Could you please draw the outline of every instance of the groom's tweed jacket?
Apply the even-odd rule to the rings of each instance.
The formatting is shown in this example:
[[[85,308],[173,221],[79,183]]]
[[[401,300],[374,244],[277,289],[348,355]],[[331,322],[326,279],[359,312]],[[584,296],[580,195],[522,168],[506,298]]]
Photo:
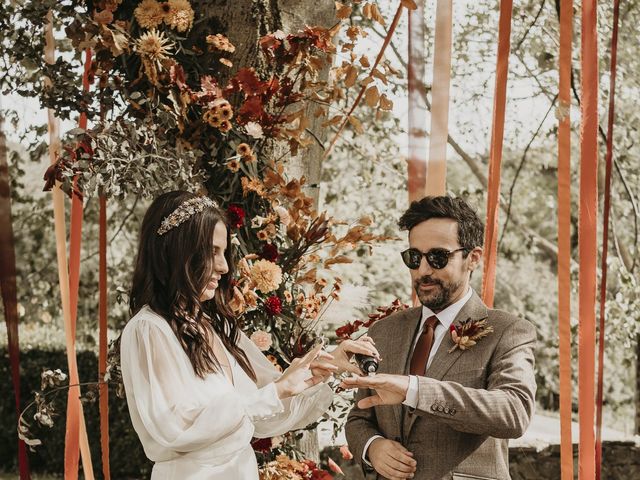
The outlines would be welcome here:
[[[414,454],[417,465],[416,480],[464,479],[509,479],[508,438],[519,438],[526,429],[533,413],[535,392],[534,359],[535,330],[531,323],[503,311],[488,309],[475,292],[456,317],[454,325],[469,318],[476,320],[486,319],[494,331],[467,350],[448,351],[455,344],[447,332],[424,377],[419,377],[419,399],[415,412],[402,405],[376,407],[363,410],[355,406],[349,415],[346,428],[347,442],[356,459],[361,461],[363,449],[368,439],[375,435],[398,441]],[[420,323],[421,308],[411,308],[379,321],[369,331],[382,358],[379,373],[408,374],[410,351]],[[382,478],[363,463],[367,479]],[[356,401],[372,394],[367,388],[357,392]]]

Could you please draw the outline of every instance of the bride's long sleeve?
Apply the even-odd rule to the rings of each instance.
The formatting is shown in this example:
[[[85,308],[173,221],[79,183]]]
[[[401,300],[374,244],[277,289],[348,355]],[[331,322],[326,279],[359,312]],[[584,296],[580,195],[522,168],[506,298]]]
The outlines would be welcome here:
[[[333,399],[333,391],[327,384],[322,383],[308,389],[296,396],[282,400],[285,409],[275,416],[258,418],[254,421],[255,429],[254,436],[258,438],[264,438],[283,434],[289,431],[303,428],[319,419],[331,404]],[[281,375],[264,355],[246,335],[242,334],[239,344],[246,354],[257,376],[257,386],[262,388],[278,379]]]
[[[193,375],[189,361],[168,324],[144,316],[126,326],[122,336],[121,347],[122,373],[133,423],[146,448],[148,439],[168,450],[179,452],[189,452],[211,445],[240,430],[245,431],[247,444],[253,431],[252,425],[284,411],[284,406],[278,397],[275,385],[268,381],[255,391],[248,394],[239,395],[221,373],[219,382],[214,382],[214,388],[203,388],[203,380]]]

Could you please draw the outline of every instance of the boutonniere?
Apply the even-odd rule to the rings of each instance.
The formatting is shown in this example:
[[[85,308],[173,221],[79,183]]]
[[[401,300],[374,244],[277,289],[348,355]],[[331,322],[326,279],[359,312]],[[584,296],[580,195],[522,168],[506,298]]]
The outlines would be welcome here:
[[[478,340],[486,336],[493,331],[493,327],[488,325],[485,319],[481,320],[477,320],[467,319],[466,321],[462,322],[457,326],[452,324],[450,327],[450,334],[454,345],[448,352],[450,353],[459,348],[461,350],[467,350],[476,344]]]

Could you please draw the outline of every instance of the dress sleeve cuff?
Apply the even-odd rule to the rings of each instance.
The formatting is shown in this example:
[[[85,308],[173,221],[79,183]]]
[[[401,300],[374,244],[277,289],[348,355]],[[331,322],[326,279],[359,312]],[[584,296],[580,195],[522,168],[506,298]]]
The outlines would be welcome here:
[[[247,414],[254,420],[264,420],[276,416],[284,411],[284,405],[279,397],[274,381],[258,389],[258,390],[247,398],[246,405]]]

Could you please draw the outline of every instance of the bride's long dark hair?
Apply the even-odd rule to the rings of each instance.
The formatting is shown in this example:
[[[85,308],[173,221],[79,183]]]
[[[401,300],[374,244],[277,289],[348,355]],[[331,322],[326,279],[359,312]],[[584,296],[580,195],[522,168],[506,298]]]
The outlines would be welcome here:
[[[235,317],[228,304],[231,297],[231,280],[233,276],[233,264],[228,222],[223,211],[218,208],[207,207],[201,212],[193,214],[183,223],[160,236],[157,232],[163,219],[173,212],[182,203],[195,197],[191,192],[173,191],[161,195],[155,199],[145,214],[140,231],[139,244],[130,297],[130,310],[132,317],[145,305],[167,320],[192,364],[195,373],[202,378],[211,373],[222,371],[213,351],[213,332],[215,332],[246,373],[255,381],[256,376],[245,354],[238,346],[240,331]],[[214,230],[218,222],[223,222],[227,227],[227,249],[225,255],[230,272],[221,277],[213,299],[201,302],[200,297],[214,272],[214,253],[213,240]]]

